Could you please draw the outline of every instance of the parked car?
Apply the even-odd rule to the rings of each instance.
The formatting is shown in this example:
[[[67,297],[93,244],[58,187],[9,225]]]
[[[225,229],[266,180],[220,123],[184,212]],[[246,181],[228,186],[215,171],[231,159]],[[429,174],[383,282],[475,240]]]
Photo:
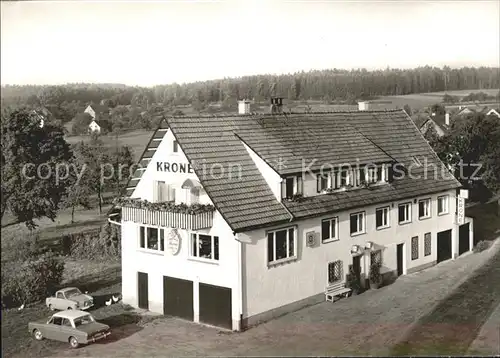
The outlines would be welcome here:
[[[107,337],[111,334],[109,325],[98,323],[90,313],[79,310],[67,310],[53,314],[51,318],[33,322],[29,322],[28,327],[29,332],[37,340],[41,340],[45,338],[69,343],[72,348],[76,348],[83,344],[88,344]]]
[[[66,310],[75,309],[84,310],[88,309],[94,305],[94,301],[92,296],[82,293],[78,288],[74,287],[67,287],[56,292],[54,296],[46,298],[46,304],[49,309],[54,310]]]

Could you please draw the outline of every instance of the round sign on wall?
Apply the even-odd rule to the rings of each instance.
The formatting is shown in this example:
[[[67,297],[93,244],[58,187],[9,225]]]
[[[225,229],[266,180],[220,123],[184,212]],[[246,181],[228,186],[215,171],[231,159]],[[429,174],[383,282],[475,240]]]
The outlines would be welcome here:
[[[181,237],[178,231],[175,228],[170,230],[167,237],[168,249],[172,255],[177,255],[180,249]]]

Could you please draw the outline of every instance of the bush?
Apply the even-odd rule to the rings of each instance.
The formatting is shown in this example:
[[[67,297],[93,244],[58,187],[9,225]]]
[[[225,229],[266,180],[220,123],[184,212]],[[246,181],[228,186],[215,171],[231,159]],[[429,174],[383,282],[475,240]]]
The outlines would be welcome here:
[[[100,259],[115,259],[120,258],[121,250],[120,232],[115,225],[108,224],[101,228],[93,229],[82,232],[66,235],[60,238],[60,242],[64,253],[76,259],[87,259],[91,260]]]
[[[19,306],[24,303],[30,303],[40,301],[44,299],[59,287],[61,282],[64,269],[64,262],[54,253],[47,251],[36,256],[32,256],[25,260],[18,260],[2,263],[2,270],[1,274],[2,284],[2,306],[7,307]]]
[[[347,278],[346,287],[351,288],[352,291],[355,292],[359,292],[361,289],[361,283],[358,278],[352,266],[349,269],[349,273],[347,276]]]
[[[477,253],[480,252],[487,250],[491,245],[491,242],[489,241],[483,241],[485,240],[478,242],[476,246],[473,248],[473,252]]]

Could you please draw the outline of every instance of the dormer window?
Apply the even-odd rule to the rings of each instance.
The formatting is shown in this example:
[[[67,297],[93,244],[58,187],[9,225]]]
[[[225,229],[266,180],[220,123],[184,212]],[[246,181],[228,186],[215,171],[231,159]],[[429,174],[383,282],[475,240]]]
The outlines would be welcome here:
[[[291,198],[296,195],[302,195],[303,191],[303,180],[302,176],[289,176],[291,177],[286,177],[282,182],[282,198]]]

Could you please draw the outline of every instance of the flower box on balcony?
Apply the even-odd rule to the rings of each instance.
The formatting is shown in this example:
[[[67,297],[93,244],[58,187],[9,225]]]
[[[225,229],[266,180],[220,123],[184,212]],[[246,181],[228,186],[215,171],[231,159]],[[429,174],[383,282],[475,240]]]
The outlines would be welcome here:
[[[134,199],[121,199],[117,204],[121,206],[122,210],[122,221],[130,221],[143,224],[166,227],[190,230],[196,230],[213,227],[213,215],[215,208],[211,205],[206,205],[196,204],[192,205],[180,204],[176,205],[174,202],[155,203]]]

